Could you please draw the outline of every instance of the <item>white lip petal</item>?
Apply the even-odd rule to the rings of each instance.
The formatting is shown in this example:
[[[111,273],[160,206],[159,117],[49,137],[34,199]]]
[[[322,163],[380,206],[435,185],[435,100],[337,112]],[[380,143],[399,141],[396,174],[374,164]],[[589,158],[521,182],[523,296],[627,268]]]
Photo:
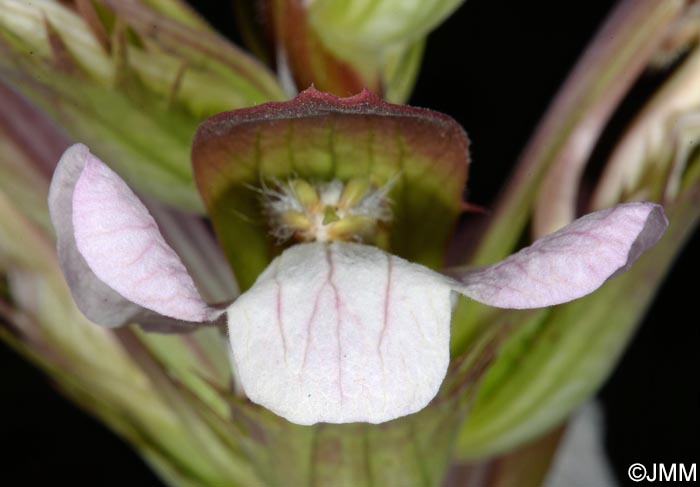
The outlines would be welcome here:
[[[450,289],[441,275],[370,246],[344,242],[299,244],[288,249],[272,263],[251,288],[228,309],[228,320],[234,359],[245,392],[251,400],[298,424],[362,422],[379,423],[415,412],[425,407],[436,394],[445,375],[449,361],[449,331],[451,310]]]

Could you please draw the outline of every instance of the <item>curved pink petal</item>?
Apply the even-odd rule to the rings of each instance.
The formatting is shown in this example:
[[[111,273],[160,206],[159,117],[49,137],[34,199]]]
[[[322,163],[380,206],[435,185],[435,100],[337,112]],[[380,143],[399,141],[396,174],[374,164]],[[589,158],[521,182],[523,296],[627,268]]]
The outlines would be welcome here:
[[[272,262],[251,288],[229,307],[227,315],[235,366],[246,394],[253,401],[297,424],[364,422],[379,423],[415,412],[426,406],[437,392],[446,372],[449,361],[449,339],[451,308],[451,290],[443,276],[371,246],[345,242],[317,243],[294,245]]]
[[[454,290],[483,303],[504,308],[532,308],[549,306],[569,301],[583,296],[595,290],[611,277],[625,270],[644,252],[651,247],[660,239],[668,224],[662,207],[656,204],[643,202],[632,202],[623,204],[587,215],[558,231],[537,241],[532,245],[498,263],[481,269],[447,271],[458,281],[453,284]]]
[[[139,305],[163,315],[185,321],[207,321],[210,317],[210,308],[201,298],[191,278],[179,258],[163,239],[154,220],[141,202],[121,178],[98,159],[90,155],[87,159],[81,174],[76,183],[73,196],[73,223],[76,245],[85,260],[97,277],[127,299]]]
[[[194,331],[196,323],[183,320],[182,316],[201,316],[200,312],[183,314],[173,317],[173,312],[166,316],[147,306],[143,306],[144,300],[132,301],[102,280],[106,276],[98,277],[78,248],[73,222],[73,199],[76,186],[88,164],[99,167],[104,165],[90,153],[89,149],[82,144],[75,144],[66,150],[57,165],[52,179],[49,194],[49,210],[56,235],[56,244],[59,263],[78,308],[93,322],[106,326],[120,326],[134,322],[151,331],[172,332]],[[210,308],[205,313],[208,319],[213,319],[222,312]],[[114,221],[97,216],[100,224],[109,225]],[[105,249],[114,251],[114,247],[107,240]],[[103,200],[109,193],[99,195]],[[197,304],[198,311],[202,305]],[[106,199],[102,202],[107,205]]]

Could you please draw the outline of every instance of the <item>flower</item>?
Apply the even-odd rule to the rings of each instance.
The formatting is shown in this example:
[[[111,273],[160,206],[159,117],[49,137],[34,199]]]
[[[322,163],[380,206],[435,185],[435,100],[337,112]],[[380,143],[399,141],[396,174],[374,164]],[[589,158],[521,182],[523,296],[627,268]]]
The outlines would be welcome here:
[[[627,269],[638,256],[657,242],[668,224],[661,206],[644,202],[626,203],[585,216],[502,261],[480,269],[455,268],[440,273],[367,244],[342,240],[314,241],[293,245],[276,257],[245,293],[227,307],[210,305],[202,299],[184,265],[163,238],[153,217],[123,180],[79,143],[65,151],[54,174],[49,197],[51,216],[57,235],[59,260],[77,304],[89,319],[107,326],[119,326],[135,321],[150,329],[184,331],[200,324],[227,321],[235,370],[249,399],[298,424],[363,422],[380,423],[418,411],[427,405],[437,392],[449,365],[449,332],[453,292],[493,306],[508,308],[543,307],[562,303],[590,293],[614,275]]]
[[[198,130],[190,164],[191,138],[202,118],[212,113],[283,98],[310,83],[342,97],[367,85],[388,101],[406,100],[418,70],[429,19],[412,16],[408,37],[396,44],[395,30],[375,29],[382,19],[396,19],[394,9],[375,8],[357,23],[346,6],[333,10],[338,2],[312,1],[304,16],[286,15],[297,0],[275,2],[267,16],[237,7],[242,35],[261,55],[265,39],[278,68],[275,74],[220,39],[181,0],[76,2],[0,0],[14,11],[0,21],[1,77],[47,111],[29,119],[0,86],[3,153],[0,199],[0,338],[44,371],[59,390],[133,445],[166,483],[175,485],[378,484],[389,485],[437,484],[464,477],[523,478],[538,482],[556,441],[556,430],[609,376],[676,255],[696,226],[700,172],[675,121],[692,112],[692,97],[675,104],[663,150],[639,150],[620,161],[637,176],[602,204],[592,196],[607,186],[622,187],[610,172],[619,157],[604,165],[605,140],[621,148],[609,119],[624,99],[633,114],[641,102],[652,108],[684,84],[679,79],[696,58],[686,24],[693,16],[684,3],[621,2],[553,101],[496,204],[490,204],[481,193],[482,174],[467,185],[467,139],[461,128],[425,110],[390,107],[365,99],[329,101],[318,95],[281,105],[233,112]],[[627,272],[587,297],[560,306],[524,311],[492,308],[451,291],[450,367],[438,394],[423,411],[387,423],[298,426],[247,400],[233,377],[225,326],[201,326],[170,320],[125,302],[118,313],[131,308],[133,319],[148,328],[196,333],[145,333],[140,327],[97,327],[78,311],[58,265],[46,201],[51,173],[67,143],[51,144],[44,117],[50,117],[75,140],[82,140],[144,199],[164,238],[184,264],[194,288],[207,304],[229,301],[252,286],[290,241],[348,240],[374,246],[389,254],[439,272],[446,263],[484,266],[500,260],[531,241],[573,221],[579,215],[631,200],[646,199],[662,203],[671,223],[660,242]],[[670,38],[683,56],[665,68],[658,93],[647,102],[628,93],[656,48]],[[508,144],[508,123],[489,124],[490,117],[508,120],[508,109],[473,117],[475,105],[468,103],[478,165],[499,178],[498,159],[478,133],[477,124]],[[354,205],[320,213],[313,198],[348,192],[354,183],[359,195],[387,188],[383,211],[358,212]],[[645,110],[632,125],[631,136],[641,148],[650,134],[642,130],[665,113]],[[427,83],[414,101],[445,99],[444,83]],[[447,101],[459,114],[460,96],[473,100],[480,86],[466,83]],[[487,213],[461,216],[465,187],[473,201],[490,207]],[[421,1],[418,10],[437,20],[438,10]],[[544,467],[523,472],[523,454]],[[227,318],[219,306],[211,306],[217,325]],[[201,216],[204,201],[216,238]],[[326,206],[344,206],[327,196]],[[588,160],[596,170],[583,170]],[[359,82],[348,90],[347,79]]]

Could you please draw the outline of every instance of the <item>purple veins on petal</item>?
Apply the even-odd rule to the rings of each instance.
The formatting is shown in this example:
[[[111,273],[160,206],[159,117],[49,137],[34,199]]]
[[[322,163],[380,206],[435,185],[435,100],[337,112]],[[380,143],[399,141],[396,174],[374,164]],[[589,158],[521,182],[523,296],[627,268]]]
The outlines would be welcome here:
[[[592,292],[610,278],[630,267],[633,262],[660,239],[668,224],[661,206],[653,203],[634,202],[623,204],[587,215],[556,232],[537,241],[530,246],[493,265],[478,269],[448,269],[448,274],[456,279],[453,288],[466,296],[489,305],[506,308],[532,308],[549,306],[576,299]]]
[[[435,395],[444,377],[449,361],[450,288],[443,277],[423,267],[390,255],[376,247],[349,242],[315,243],[297,244],[287,249],[227,311],[233,353],[245,392],[251,400],[298,424],[313,424],[319,422],[343,423],[358,421],[379,423],[421,410]],[[284,287],[282,294],[288,355],[285,359],[275,322],[277,285]],[[422,323],[429,323],[436,335],[429,343],[420,335]],[[391,271],[391,289],[387,294],[387,283]]]
[[[49,202],[52,221],[56,230],[59,261],[78,305],[86,316],[97,323],[109,326],[119,326],[135,321],[157,331],[183,331],[191,328],[194,323],[215,320],[223,312],[207,305],[202,299],[181,260],[163,238],[156,223],[143,204],[120,177],[89,152],[88,148],[81,144],[77,144],[66,150],[58,165],[52,181]]]

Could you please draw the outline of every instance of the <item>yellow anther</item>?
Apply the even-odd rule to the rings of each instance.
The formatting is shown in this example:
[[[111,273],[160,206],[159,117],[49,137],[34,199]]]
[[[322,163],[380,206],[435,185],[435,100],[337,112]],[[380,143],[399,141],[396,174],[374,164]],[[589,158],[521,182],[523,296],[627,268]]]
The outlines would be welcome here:
[[[366,177],[357,177],[349,180],[346,184],[341,195],[338,205],[339,208],[346,209],[352,208],[355,205],[367,194],[369,187],[369,183]]]
[[[288,210],[281,214],[280,218],[282,223],[292,229],[297,230],[307,230],[311,225],[309,219],[305,213],[298,211],[292,210]]]
[[[369,234],[371,232],[375,229],[377,222],[376,220],[362,215],[350,215],[341,219],[329,226],[327,232],[330,239],[338,239],[343,240],[352,239]]]
[[[290,183],[294,193],[294,195],[298,202],[305,208],[311,210],[315,209],[319,203],[319,196],[317,190],[310,184],[304,180],[298,179]]]

